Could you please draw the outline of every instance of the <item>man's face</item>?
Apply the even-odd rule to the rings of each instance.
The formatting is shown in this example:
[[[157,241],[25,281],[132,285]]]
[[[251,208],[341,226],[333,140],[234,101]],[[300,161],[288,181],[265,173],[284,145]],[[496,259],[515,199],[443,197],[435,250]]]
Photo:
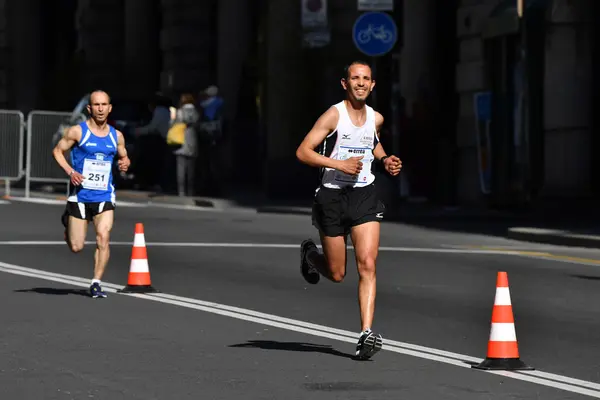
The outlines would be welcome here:
[[[348,77],[341,82],[343,87],[351,98],[358,101],[366,101],[366,100],[373,89],[375,85],[375,81],[372,79],[370,66],[355,64],[348,69]]]
[[[107,118],[112,109],[112,105],[110,103],[107,93],[97,92],[91,95],[90,100],[90,105],[88,105],[88,111],[94,120],[98,122],[104,122]]]

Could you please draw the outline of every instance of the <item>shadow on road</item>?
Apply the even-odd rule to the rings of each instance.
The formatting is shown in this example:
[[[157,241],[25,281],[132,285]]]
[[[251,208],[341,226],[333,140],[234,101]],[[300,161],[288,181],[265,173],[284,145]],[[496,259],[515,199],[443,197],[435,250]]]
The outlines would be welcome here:
[[[78,295],[87,297],[91,297],[90,296],[87,290],[83,289],[67,289],[49,288],[40,287],[36,288],[15,290],[15,292],[20,293],[35,293],[49,295]]]
[[[354,359],[354,355],[343,353],[335,349],[330,346],[295,342],[282,342],[272,341],[252,340],[245,343],[232,345],[228,346],[234,348],[258,348],[268,350],[275,350],[299,352],[314,352],[332,355],[350,359]]]

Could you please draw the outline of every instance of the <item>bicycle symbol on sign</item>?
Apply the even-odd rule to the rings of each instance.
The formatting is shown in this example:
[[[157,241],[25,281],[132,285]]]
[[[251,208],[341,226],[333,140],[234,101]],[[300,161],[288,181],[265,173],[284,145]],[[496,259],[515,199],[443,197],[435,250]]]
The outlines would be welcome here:
[[[373,25],[369,24],[368,28],[360,31],[358,34],[357,40],[362,44],[370,42],[372,38],[376,39],[384,43],[388,43],[392,41],[393,37],[393,32],[389,30],[385,29],[384,25],[379,26],[378,28],[374,28]]]

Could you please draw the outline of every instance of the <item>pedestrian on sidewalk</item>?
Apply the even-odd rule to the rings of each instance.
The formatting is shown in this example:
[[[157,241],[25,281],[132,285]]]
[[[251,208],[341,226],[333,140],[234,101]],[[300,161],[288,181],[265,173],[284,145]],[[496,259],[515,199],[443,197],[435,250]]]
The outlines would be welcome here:
[[[177,184],[179,196],[195,196],[196,165],[198,153],[198,139],[197,126],[200,116],[198,111],[195,106],[196,100],[192,94],[184,93],[181,97],[175,120],[171,129],[179,129],[183,130],[183,141],[180,148],[174,151],[177,161]]]

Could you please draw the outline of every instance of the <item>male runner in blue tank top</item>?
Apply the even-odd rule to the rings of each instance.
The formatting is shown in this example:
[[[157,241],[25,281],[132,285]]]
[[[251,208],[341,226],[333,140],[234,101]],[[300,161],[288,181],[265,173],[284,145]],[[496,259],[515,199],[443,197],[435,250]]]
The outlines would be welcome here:
[[[63,137],[52,151],[57,162],[70,177],[71,188],[62,220],[65,230],[65,240],[74,253],[80,252],[83,248],[87,232],[88,223],[93,222],[95,227],[97,242],[95,257],[94,273],[90,288],[90,295],[94,298],[103,298],[107,297],[101,286],[101,280],[109,259],[109,238],[112,227],[116,202],[112,171],[114,157],[118,155],[118,164],[120,171],[127,171],[130,164],[122,133],[107,123],[107,119],[112,109],[109,95],[103,91],[95,91],[91,93],[87,108],[90,116],[88,120],[67,129]],[[71,163],[67,162],[63,152],[71,149]]]

